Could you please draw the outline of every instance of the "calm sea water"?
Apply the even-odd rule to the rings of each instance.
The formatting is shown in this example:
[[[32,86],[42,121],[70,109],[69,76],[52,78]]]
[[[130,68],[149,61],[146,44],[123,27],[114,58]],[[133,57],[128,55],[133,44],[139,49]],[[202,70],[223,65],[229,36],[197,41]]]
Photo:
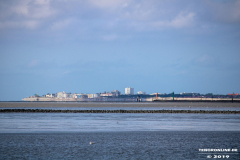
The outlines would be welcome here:
[[[137,114],[127,113],[123,114],[113,113],[114,114],[106,113],[97,113],[93,114],[85,113],[18,113],[0,113],[0,133],[19,133],[54,132],[63,132],[67,131],[76,132],[85,132],[108,131],[240,131],[240,115],[232,114],[169,114],[171,113],[163,114]]]
[[[239,159],[239,152],[221,152],[223,153],[213,152],[205,154],[198,149],[220,148],[223,149],[239,149],[239,132],[224,132],[184,131],[144,131],[140,132],[132,131],[130,132],[101,132],[59,133],[28,133],[20,134],[22,133],[0,134],[0,154],[0,159],[69,159],[134,159],[164,159],[162,160],[170,159],[174,160],[183,159],[181,160],[190,159],[210,159],[206,156],[222,156],[218,159]],[[92,141],[96,143],[92,145],[88,143]],[[228,156],[228,158],[223,158],[223,156]]]
[[[214,155],[220,156],[225,159],[240,159],[239,153],[240,147],[240,115],[234,114],[128,114],[118,114],[98,113],[94,114],[82,113],[0,113],[0,159],[209,159],[209,155],[214,160]],[[0,108],[30,108],[39,109],[49,107],[53,109],[120,109],[158,109],[162,108],[171,109],[180,108],[187,109],[191,108],[195,109],[218,110],[239,110],[239,104],[223,103],[148,103],[141,104],[135,103],[41,103],[0,103]],[[237,149],[237,152],[204,152],[200,152],[199,149]],[[96,143],[92,145],[88,144],[91,141]]]

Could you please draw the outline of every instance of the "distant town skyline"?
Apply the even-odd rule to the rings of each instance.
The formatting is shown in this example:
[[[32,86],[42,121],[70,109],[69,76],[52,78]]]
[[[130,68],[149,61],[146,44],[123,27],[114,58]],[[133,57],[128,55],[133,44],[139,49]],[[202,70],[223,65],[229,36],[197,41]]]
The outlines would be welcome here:
[[[207,102],[217,102],[215,101],[222,102],[239,102],[240,97],[239,93],[234,94],[222,95],[215,95],[211,93],[206,94],[194,93],[183,93],[177,94],[173,92],[169,94],[163,93],[165,94],[157,93],[147,94],[144,92],[137,92],[137,94],[134,94],[134,88],[128,87],[126,88],[125,89],[125,94],[121,94],[118,90],[114,90],[110,92],[96,93],[92,93],[88,94],[84,93],[67,93],[63,91],[64,92],[53,93],[49,93],[45,95],[40,95],[36,94],[22,99],[23,101],[27,101],[56,102],[60,101],[77,102],[132,102],[143,102],[164,101],[180,101]]]
[[[0,101],[20,100],[25,97],[36,94],[42,95],[49,92],[54,93],[61,91],[71,92],[96,93],[104,91],[112,91],[118,88],[121,93],[125,93],[125,88],[131,86],[136,92],[141,91],[148,93],[169,93],[173,92],[177,93],[186,92],[222,94],[233,93],[240,93],[240,87],[239,83],[240,75],[240,1],[234,0],[230,1],[218,0],[195,1],[183,0],[152,0],[148,1],[126,0],[109,1],[105,0],[93,1],[83,1],[20,0],[16,1],[1,1],[0,8]]]
[[[189,92],[173,93],[175,92],[167,93],[162,93],[158,92],[154,93],[147,93],[143,91],[139,91],[136,93],[134,93],[134,88],[128,87],[126,88],[125,89],[125,93],[122,94],[119,90],[107,91],[94,93],[90,93],[72,92],[68,92],[62,91],[54,93],[49,93],[49,92],[45,94],[41,95],[37,94],[39,93],[29,96],[30,97],[35,96],[52,97],[64,98],[68,97],[75,98],[81,98],[77,96],[80,95],[87,95],[89,99],[90,98],[94,98],[102,96],[112,96],[129,95],[165,95],[170,95],[168,94],[177,95],[190,95],[194,96],[199,95],[209,95],[207,96],[215,95],[212,93],[208,93],[204,94],[200,93]],[[219,95],[238,96],[239,96],[239,93],[230,93],[226,94],[220,94]],[[214,94],[217,96],[218,94]]]

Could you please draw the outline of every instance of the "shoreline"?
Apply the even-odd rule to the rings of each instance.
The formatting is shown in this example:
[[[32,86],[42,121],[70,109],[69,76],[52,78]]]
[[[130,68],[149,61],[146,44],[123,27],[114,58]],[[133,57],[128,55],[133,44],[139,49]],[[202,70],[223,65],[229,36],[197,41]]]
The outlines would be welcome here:
[[[153,101],[143,101],[139,102],[135,101],[0,101],[0,103],[8,102],[12,103],[10,102],[28,103],[57,103],[66,103],[64,102],[71,103],[73,102],[78,103],[139,103],[137,104],[144,103],[159,103],[163,102],[164,103],[168,103],[172,102],[174,103],[181,102],[179,103],[189,102],[193,102],[200,103],[198,102],[209,103],[207,102],[212,103],[240,103],[240,100],[209,100],[155,100]]]
[[[0,113],[180,113],[199,114],[240,114],[240,111],[226,111],[208,110],[163,110],[125,110],[119,109],[121,110],[61,110],[43,109],[0,109]]]
[[[129,102],[135,102],[139,103],[148,102],[189,102],[233,102],[231,103],[236,102],[240,103],[240,98],[235,97],[229,98],[218,98],[214,97],[210,98],[206,98],[194,97],[190,98],[178,97],[159,97],[143,98],[143,96],[139,102],[139,98],[133,97],[124,98],[110,97],[89,98],[63,98],[51,97],[53,98],[45,97],[29,97],[27,98],[23,98],[22,101],[43,102],[124,102],[122,103]]]
[[[12,108],[46,108],[67,107],[65,108],[72,107],[83,107],[87,109],[96,107],[99,108],[104,108],[109,107],[107,108],[112,108],[119,107],[117,108],[134,107],[145,108],[145,109],[149,108],[153,108],[158,109],[158,107],[172,107],[177,108],[181,107],[185,108],[191,107],[188,109],[193,108],[200,107],[200,109],[203,108],[216,108],[220,109],[221,108],[224,110],[228,108],[238,108],[240,111],[240,105],[239,103],[219,102],[171,102],[99,102],[48,102],[50,101],[45,102],[41,101],[42,102],[25,102],[23,101],[19,102],[13,101],[15,102],[0,102],[0,109],[3,108],[7,108],[5,109]]]

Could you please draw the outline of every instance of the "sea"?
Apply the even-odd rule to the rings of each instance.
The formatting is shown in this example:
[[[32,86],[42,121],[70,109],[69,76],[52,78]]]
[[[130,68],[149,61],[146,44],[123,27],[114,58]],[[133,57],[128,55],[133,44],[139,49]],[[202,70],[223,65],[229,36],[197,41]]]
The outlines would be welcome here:
[[[182,159],[240,159],[240,114],[197,114],[175,113],[16,113],[0,113],[0,159],[98,159],[165,159],[171,159],[175,160]],[[240,111],[240,103],[226,103],[214,102],[210,103],[204,102],[136,102],[129,103],[125,102],[22,102],[0,102],[0,109],[29,109],[86,110],[159,110],[165,109],[170,110],[223,110]]]

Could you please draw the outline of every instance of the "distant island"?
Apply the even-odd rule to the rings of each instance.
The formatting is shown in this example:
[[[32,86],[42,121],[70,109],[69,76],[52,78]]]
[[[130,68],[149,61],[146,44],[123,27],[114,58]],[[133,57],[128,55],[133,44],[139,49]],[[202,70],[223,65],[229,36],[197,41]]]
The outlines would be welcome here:
[[[126,87],[128,88],[125,88],[125,94],[121,94],[118,90],[114,90],[111,92],[96,93],[92,94],[80,93],[67,93],[63,91],[64,92],[52,93],[48,93],[45,95],[39,96],[37,93],[32,96],[21,99],[24,101],[67,101],[71,102],[80,101],[84,101],[88,102],[88,101],[92,102],[97,101],[102,101],[123,102],[149,102],[154,101],[152,102],[163,101],[187,101],[206,102],[210,101],[229,102],[240,102],[240,97],[239,93],[228,94],[224,95],[217,94],[215,95],[211,93],[204,94],[196,93],[182,93],[176,94],[173,92],[168,94],[164,93],[158,93],[146,94],[146,92],[142,91],[137,92],[137,94],[134,94],[134,89],[130,87]]]

